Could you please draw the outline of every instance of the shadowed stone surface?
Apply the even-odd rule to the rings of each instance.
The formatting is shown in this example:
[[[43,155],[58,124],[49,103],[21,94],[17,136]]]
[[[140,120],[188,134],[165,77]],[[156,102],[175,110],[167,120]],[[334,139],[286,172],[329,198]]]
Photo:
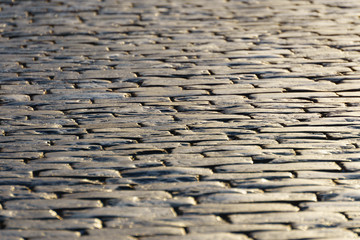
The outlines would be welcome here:
[[[189,239],[196,240],[359,239],[360,229],[360,163],[360,63],[360,2],[353,0],[200,0],[196,1],[158,0],[2,0],[0,7],[0,240],[78,239],[83,240],[113,239],[136,240]]]

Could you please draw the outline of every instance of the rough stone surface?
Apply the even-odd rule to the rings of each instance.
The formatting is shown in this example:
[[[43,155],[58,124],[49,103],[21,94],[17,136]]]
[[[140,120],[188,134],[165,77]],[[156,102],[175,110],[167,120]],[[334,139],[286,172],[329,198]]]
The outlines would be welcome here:
[[[30,1],[2,0],[0,7],[0,239],[8,240],[75,239],[83,240],[104,239],[147,240],[176,239],[234,239],[238,240],[299,239],[359,239],[360,229],[360,180],[360,68],[359,64],[360,54],[360,2],[355,0],[182,0],[36,0]]]

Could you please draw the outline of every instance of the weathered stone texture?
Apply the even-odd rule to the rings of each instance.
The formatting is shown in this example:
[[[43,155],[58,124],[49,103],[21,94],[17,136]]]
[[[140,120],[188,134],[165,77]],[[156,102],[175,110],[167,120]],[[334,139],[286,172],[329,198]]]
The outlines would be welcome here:
[[[360,4],[355,0],[338,1],[334,0],[182,0],[35,0],[31,1],[1,0],[0,8],[0,239],[8,240],[73,239],[85,240],[102,239],[148,240],[175,239],[211,240],[324,239],[359,239],[360,229],[359,199],[360,178],[360,101],[359,68]]]

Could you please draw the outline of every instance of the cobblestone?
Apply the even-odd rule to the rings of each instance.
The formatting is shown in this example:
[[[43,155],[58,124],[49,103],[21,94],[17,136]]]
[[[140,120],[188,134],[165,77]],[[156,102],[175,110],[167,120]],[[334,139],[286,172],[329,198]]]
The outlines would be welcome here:
[[[52,200],[44,199],[35,199],[37,200],[29,199],[25,199],[23,200],[11,200],[6,202],[5,204],[7,209],[12,210],[10,209],[17,210],[36,210],[47,209],[80,208],[95,208],[102,207],[102,203],[98,200],[88,200],[56,199],[50,199]]]
[[[306,238],[319,239],[323,238],[324,239],[336,238],[343,239],[356,239],[357,235],[350,231],[346,230],[335,231],[334,229],[318,229],[314,230],[308,230],[304,231],[304,230],[281,231],[268,231],[255,233],[251,236],[257,239],[275,239],[273,238],[280,239],[302,239]]]
[[[304,211],[302,212],[293,212],[271,213],[267,213],[261,214],[263,213],[253,214],[244,214],[238,215],[240,214],[231,215],[230,218],[234,223],[293,223],[304,223],[302,222],[310,223],[325,224],[330,222],[337,223],[346,222],[345,216],[339,213],[325,212],[310,212]]]
[[[61,229],[65,230],[88,229],[94,229],[94,228],[98,229],[102,227],[101,221],[98,219],[85,219],[77,220],[79,219],[72,220],[74,219],[60,220],[22,220],[16,219],[18,220],[10,220],[4,221],[4,225],[5,225],[7,229],[24,229],[55,230]]]
[[[143,216],[150,219],[154,218],[167,217],[171,217],[175,216],[173,209],[169,207],[148,207],[126,206],[113,206],[115,207],[97,208],[75,211],[68,210],[64,211],[64,216],[71,218],[92,218],[107,217],[111,218],[120,217],[125,217],[134,218]]]
[[[222,205],[210,203],[211,204],[204,204],[185,207],[180,207],[179,210],[186,214],[214,214],[218,215],[223,214],[239,213],[258,212],[273,212],[292,211],[296,211],[299,209],[289,204],[284,204],[280,203],[276,204],[261,203],[255,204],[249,204],[245,203],[241,204],[222,204]]]
[[[239,239],[247,240],[278,239],[359,239],[360,230],[359,195],[360,182],[359,91],[359,2],[354,0],[339,1],[333,0],[211,0],[185,1],[165,0],[71,0],[35,1],[5,0],[0,3],[0,239],[8,240],[73,239],[87,240],[98,239],[155,240],[168,239]]]

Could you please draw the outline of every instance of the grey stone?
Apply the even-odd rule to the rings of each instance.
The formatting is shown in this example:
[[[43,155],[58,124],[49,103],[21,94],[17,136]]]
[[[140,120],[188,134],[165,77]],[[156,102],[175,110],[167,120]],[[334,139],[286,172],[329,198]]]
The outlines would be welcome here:
[[[212,203],[208,204],[204,203],[199,205],[179,207],[181,212],[187,214],[214,214],[218,215],[223,214],[246,213],[253,212],[279,212],[296,211],[300,210],[298,208],[286,203],[248,203],[226,204],[222,204],[220,205],[216,203]]]
[[[218,157],[202,157],[202,159],[195,159],[191,156],[187,157],[186,155],[193,155],[191,154],[183,154],[183,157],[179,159],[170,159],[172,158],[164,160],[164,161],[167,166],[197,166],[195,167],[201,166],[199,167],[213,166],[227,164],[244,164],[253,163],[252,159],[249,157],[222,157],[224,158]]]
[[[138,199],[140,198],[110,199],[106,203],[110,206],[124,206],[145,207],[149,207],[153,206],[158,207],[167,207],[178,208],[182,206],[196,205],[196,201],[191,197],[183,197],[179,196],[181,197],[175,197],[168,199],[161,199],[155,198],[151,199],[147,198]],[[194,195],[196,194],[191,194]]]
[[[356,172],[360,171],[360,164],[357,162],[343,162],[342,164],[345,170],[351,172]]]
[[[18,220],[5,220],[4,223],[6,229],[27,229],[50,230],[66,230],[89,229],[98,229],[102,228],[102,222],[98,219],[85,219],[77,220],[79,219],[47,220],[22,220],[16,219]]]
[[[88,70],[84,72],[81,75],[82,78],[90,78],[109,79],[124,79],[136,77],[135,76],[134,74],[127,71],[117,70]]]
[[[344,172],[331,172],[313,171],[300,171],[296,172],[298,177],[300,178],[317,179],[355,179],[359,178],[360,174],[359,172],[348,172],[350,173]]]
[[[208,84],[214,85],[218,87],[218,84],[231,84],[231,81],[228,79],[219,79],[208,77],[198,78],[194,79],[176,78],[164,78],[148,77],[142,82],[142,86],[146,87],[153,86],[187,86],[191,85],[191,86],[195,85]]]
[[[254,172],[252,173],[215,173],[211,175],[207,176],[204,176],[203,179],[208,181],[212,180],[223,181],[227,181],[234,180],[232,181],[241,180],[262,179],[281,179],[285,178],[285,179],[289,178],[293,178],[293,174],[290,172]]]
[[[24,102],[30,101],[30,97],[29,95],[13,94],[3,94],[0,99],[0,101],[5,102],[14,102],[14,101],[18,102],[22,102],[26,101]]]
[[[151,206],[147,207],[127,206],[113,206],[115,207],[92,208],[90,209],[73,211],[69,210],[65,211],[64,214],[67,218],[102,218],[109,217],[113,218],[117,217],[134,218],[144,217],[148,219],[164,217],[174,217],[175,213],[172,208],[166,207],[157,207]],[[75,200],[78,201],[80,200]]]
[[[334,238],[345,239],[355,239],[359,236],[351,231],[344,229],[335,228],[329,229],[309,229],[305,231],[303,230],[280,231],[270,231],[258,232],[251,234],[251,236],[257,239],[265,239],[263,240],[272,239],[298,239],[315,238],[322,239],[320,238],[330,239]]]
[[[248,194],[240,193],[216,193],[207,196],[203,196],[198,199],[200,203],[224,203],[222,204],[235,203],[258,202],[271,201],[288,202],[295,201],[293,202],[302,201],[308,201],[313,202],[317,200],[315,194],[309,193],[252,193]]]
[[[101,169],[119,170],[131,169],[136,167],[134,163],[124,162],[101,162],[101,167],[99,168],[99,162],[84,162],[80,163],[76,163],[71,166],[75,169]],[[115,177],[119,177],[117,176],[112,176]]]
[[[130,218],[115,218],[104,222],[105,227],[116,228],[122,227],[151,226],[155,227],[158,226],[165,226],[182,227],[197,226],[201,226],[205,225],[214,227],[216,225],[222,225],[226,223],[219,217],[214,215],[209,215],[201,214],[203,215],[195,214],[193,215],[189,214],[181,215],[172,217],[151,219],[149,222],[146,218],[136,218],[138,219]]]
[[[15,200],[26,199],[55,199],[57,198],[56,194],[52,193],[36,193],[28,191],[10,191],[12,192],[4,193],[0,193],[0,200],[3,201]]]
[[[125,198],[123,199],[130,198],[152,199],[167,199],[172,197],[172,195],[165,191],[155,190],[148,189],[150,190],[146,191],[148,190],[140,190],[136,191],[132,190],[126,190],[95,192],[85,192],[75,193],[65,194],[63,195],[64,199],[103,199],[110,198],[108,199],[116,198],[120,199]]]
[[[63,230],[55,230],[57,231],[49,230],[45,230],[41,231],[35,230],[9,230],[5,229],[1,231],[0,236],[1,238],[16,237],[22,237],[26,239],[31,238],[40,238],[38,237],[55,238],[60,237],[75,238],[80,237],[80,232]]]
[[[268,224],[260,223],[258,224],[224,224],[216,226],[217,227],[212,226],[208,226],[204,225],[200,226],[191,226],[188,228],[190,233],[201,233],[232,232],[239,232],[243,233],[247,232],[268,231],[289,231],[291,227],[285,224]]]
[[[250,85],[250,87],[246,85],[242,84],[235,84],[233,85],[225,85],[225,87],[220,87],[214,90],[213,93],[216,95],[237,95],[235,94],[241,95],[248,94],[261,93],[265,92],[266,93],[281,93],[285,90],[284,89],[278,88],[255,88]]]
[[[360,182],[358,179],[340,179],[338,180],[334,180],[334,182],[342,187],[350,187],[357,188],[359,186]],[[345,186],[342,186],[343,185]]]
[[[21,220],[30,219],[36,220],[34,219],[59,219],[60,217],[55,211],[51,210],[10,210],[2,209],[0,212],[0,217],[2,220],[7,219],[17,219]]]
[[[180,167],[153,167],[155,168],[139,169],[134,169],[122,171],[121,175],[125,177],[129,177],[154,176],[169,175],[178,174],[182,174],[187,175],[185,174],[196,175],[211,175],[212,173],[211,169],[205,168],[200,168]]]
[[[182,121],[189,121],[194,119],[199,120],[214,120],[218,121],[235,120],[242,120],[249,119],[249,117],[245,115],[235,114],[220,114],[216,112],[211,112],[201,113],[197,112],[193,111],[195,112],[183,113],[178,113],[176,116],[176,118]]]
[[[320,202],[314,202],[302,203],[301,202],[300,207],[307,210],[308,211],[316,211],[322,212],[320,211],[337,212],[358,212],[358,210],[359,206],[358,206],[357,202],[347,201],[322,201]]]
[[[314,127],[302,126],[297,126],[295,127],[274,128],[265,128],[261,129],[261,132],[330,132],[328,133],[335,132],[356,132],[357,130],[353,128],[349,127],[338,126],[336,127],[324,127],[320,126],[315,128]]]
[[[9,236],[5,236],[1,238],[4,240],[23,240],[25,239],[21,237]]]
[[[191,234],[187,234],[186,236],[174,236],[154,237],[145,237],[140,239],[147,240],[153,240],[157,239],[162,240],[162,239],[177,240],[182,240],[186,239],[195,240],[199,240],[201,239],[208,240],[216,238],[216,239],[223,240],[227,239],[232,240],[251,240],[247,236],[242,234],[222,233],[213,233],[209,234],[205,233],[195,233]]]
[[[241,104],[247,101],[245,96],[235,95],[213,96],[215,95],[201,95],[199,96],[194,96],[176,97],[174,98],[175,102],[180,101],[195,102],[208,101],[213,102],[216,104],[233,104],[231,105],[237,104]],[[245,116],[242,117],[245,118]]]
[[[84,192],[89,192],[93,191],[100,192],[105,192],[112,191],[114,187],[110,186],[105,186],[103,185],[99,182],[95,182],[88,184],[84,183],[82,184],[72,185],[61,183],[54,185],[46,185],[40,186],[42,185],[36,185],[33,187],[34,191],[39,192],[55,192],[68,193],[72,193],[77,192],[75,193]],[[124,183],[125,186],[128,186],[128,184]],[[119,182],[119,186],[121,185]],[[131,183],[130,180],[129,183]]]
[[[91,237],[106,238],[116,238],[120,235],[130,235],[140,237],[138,236],[165,235],[181,235],[185,234],[185,233],[184,229],[176,227],[160,227],[160,226],[155,228],[153,227],[139,227],[120,229],[92,230],[88,230],[87,232]]]
[[[123,93],[117,93],[113,92],[109,93],[110,92],[99,93],[93,94],[95,93],[82,92],[78,92],[74,91],[74,93],[57,93],[41,95],[36,95],[34,98],[35,101],[57,100],[64,100],[85,99],[91,99],[89,100],[98,99],[114,99],[123,98],[127,97],[127,95]]]
[[[153,138],[148,140],[144,138],[144,142],[156,143],[157,142],[191,142],[210,141],[227,141],[229,140],[226,134],[208,134],[210,135],[204,134],[191,134],[189,135],[184,135],[174,136]]]
[[[259,100],[280,99],[296,98],[300,98],[311,99],[317,97],[333,97],[337,96],[336,93],[332,92],[283,92],[281,93],[261,93],[251,94],[251,98],[252,97]]]
[[[95,240],[99,239],[98,236],[80,236],[82,237],[78,239],[85,240]],[[135,240],[137,239],[131,236],[116,236],[117,239],[122,240]],[[64,237],[64,240],[66,240],[69,238],[65,239]]]
[[[344,215],[339,213],[325,212],[316,211],[318,212],[306,211],[304,212],[291,212],[269,213],[259,213],[231,215],[230,216],[231,221],[235,223],[295,223],[318,223],[318,224],[331,222],[336,223],[346,222],[347,220]]]
[[[83,169],[79,170],[75,169],[73,170],[55,170],[43,171],[38,175],[45,177],[86,177],[90,178],[107,177],[120,177],[120,175],[118,171],[110,169],[103,169],[99,170],[91,169]]]
[[[224,183],[212,181],[206,182],[207,181],[202,181],[200,182],[195,182],[197,183],[192,182],[166,183],[157,183],[142,185],[136,186],[136,189],[143,190],[156,190],[182,192],[195,192],[200,191],[206,189],[212,189],[215,191],[226,188],[226,186]]]
[[[13,200],[5,202],[5,208],[9,210],[46,210],[50,209],[75,208],[98,208],[103,206],[101,202],[98,200],[83,200],[61,199],[49,199],[51,200],[43,199],[38,199],[34,200],[30,199],[26,199],[22,200]]]
[[[203,153],[205,156],[210,157],[221,157],[225,156],[234,157],[245,157],[254,155],[259,154],[261,153],[261,149],[259,146],[233,145],[217,145],[213,146],[209,145],[211,146],[182,146],[177,148],[172,151],[172,153],[180,154],[184,154]]]
[[[359,154],[357,153],[352,153],[326,154],[319,153],[317,154],[311,154],[313,153],[306,154],[304,151],[304,155],[288,156],[274,156],[272,161],[270,162],[275,163],[298,162],[313,162],[326,161],[341,162],[350,161],[354,159],[356,159]]]
[[[324,179],[310,179],[288,178],[279,178],[272,180],[265,179],[261,178],[263,179],[246,180],[242,179],[243,180],[232,180],[231,183],[234,187],[245,188],[251,188],[266,189],[267,191],[271,191],[268,189],[279,188],[283,188],[288,186],[291,187],[297,187],[300,189],[304,186],[319,186],[324,187],[335,186],[334,182],[332,180]],[[277,190],[281,192],[281,189]],[[274,191],[276,190],[271,190]]]
[[[202,95],[208,95],[208,92],[204,90],[183,90],[182,88],[178,87],[147,87],[145,88],[133,88],[125,89],[121,90],[121,91],[134,93],[136,97],[178,97]]]
[[[214,168],[218,172],[241,172],[245,173],[250,172],[275,171],[280,171],[315,170],[340,170],[340,167],[334,163],[328,162],[312,162],[304,163],[287,163],[275,164],[277,163],[269,164],[251,164],[231,165],[227,165]]]
[[[328,193],[324,192],[320,194],[319,195],[320,199],[324,201],[358,201],[360,197],[359,193],[355,190],[351,189],[334,189],[332,192]]]
[[[325,185],[317,185],[299,186],[295,186],[297,185],[293,186],[284,187],[280,187],[270,188],[272,187],[266,188],[267,193],[268,192],[279,192],[298,193],[312,193],[317,194],[325,192],[330,192],[334,191],[341,190],[341,188],[335,185],[334,186],[330,185],[331,186]]]

